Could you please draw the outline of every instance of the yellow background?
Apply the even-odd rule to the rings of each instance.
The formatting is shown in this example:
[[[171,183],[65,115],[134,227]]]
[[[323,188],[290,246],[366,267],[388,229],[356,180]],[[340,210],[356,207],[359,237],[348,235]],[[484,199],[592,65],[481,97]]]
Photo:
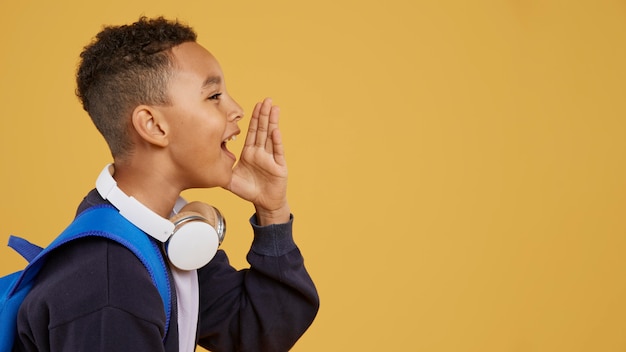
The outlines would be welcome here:
[[[230,91],[249,113],[255,101],[271,95],[282,110],[282,125],[290,169],[290,201],[296,217],[295,236],[321,295],[321,309],[316,321],[292,351],[626,351],[626,119],[626,2],[533,0],[415,1],[240,1],[12,1],[4,0],[0,6],[0,166],[0,238],[16,233],[45,245],[71,221],[76,205],[94,185],[95,177],[110,157],[105,145],[74,96],[74,73],[80,51],[103,25],[133,22],[139,15],[176,17],[196,27],[201,42],[221,60]],[[252,236],[246,221],[253,207],[221,190],[193,190],[185,196],[218,204],[229,220],[229,234],[224,245],[236,266],[241,268]],[[22,267],[25,263],[4,245],[0,249],[1,275]]]

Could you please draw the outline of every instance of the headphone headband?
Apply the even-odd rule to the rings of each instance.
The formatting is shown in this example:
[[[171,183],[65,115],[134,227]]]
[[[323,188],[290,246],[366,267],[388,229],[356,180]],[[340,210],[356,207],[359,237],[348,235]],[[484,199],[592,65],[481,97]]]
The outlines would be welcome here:
[[[166,242],[174,231],[175,225],[167,219],[160,216],[131,196],[126,195],[117,185],[117,183],[113,177],[114,169],[114,164],[108,164],[102,171],[96,181],[96,188],[99,194],[117,208],[121,215],[143,231],[161,242]]]

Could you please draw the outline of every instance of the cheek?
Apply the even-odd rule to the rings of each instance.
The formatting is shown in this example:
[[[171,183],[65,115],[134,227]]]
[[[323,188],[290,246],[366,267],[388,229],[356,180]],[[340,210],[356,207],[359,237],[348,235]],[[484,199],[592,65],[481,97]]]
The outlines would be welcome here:
[[[222,139],[223,133],[219,130],[218,126],[205,125],[201,126],[195,126],[188,130],[188,135],[185,142],[190,144],[189,147],[194,153],[198,153],[198,155],[204,155],[212,159],[217,157],[222,151]]]
[[[179,109],[173,119],[174,127],[173,125],[174,139],[183,143],[188,144],[188,148],[193,149],[206,148],[210,146],[219,148],[224,137],[226,126],[226,119],[219,111],[215,111],[206,105],[189,103],[184,109]]]
[[[204,117],[198,124],[197,128],[202,128],[204,134],[208,141],[212,143],[221,144],[222,140],[224,137],[226,127],[225,120],[217,116],[210,115]]]

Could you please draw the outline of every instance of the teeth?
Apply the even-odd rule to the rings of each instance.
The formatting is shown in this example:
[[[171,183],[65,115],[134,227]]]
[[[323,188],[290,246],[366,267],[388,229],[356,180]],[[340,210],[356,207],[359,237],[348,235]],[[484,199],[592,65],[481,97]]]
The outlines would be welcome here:
[[[236,135],[233,135],[230,139],[231,141],[235,141],[237,139]]]

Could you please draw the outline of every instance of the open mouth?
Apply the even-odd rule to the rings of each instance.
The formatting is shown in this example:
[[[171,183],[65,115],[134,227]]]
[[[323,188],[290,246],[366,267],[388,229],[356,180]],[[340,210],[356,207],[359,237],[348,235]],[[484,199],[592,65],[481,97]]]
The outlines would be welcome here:
[[[227,153],[233,160],[236,160],[236,158],[234,154],[228,150],[227,145],[228,142],[237,140],[236,139],[236,135],[233,135],[229,137],[222,141],[221,145],[221,149]]]
[[[222,148],[226,148],[226,144],[231,141],[235,141],[237,139],[236,135],[233,135],[229,137],[222,141]]]

